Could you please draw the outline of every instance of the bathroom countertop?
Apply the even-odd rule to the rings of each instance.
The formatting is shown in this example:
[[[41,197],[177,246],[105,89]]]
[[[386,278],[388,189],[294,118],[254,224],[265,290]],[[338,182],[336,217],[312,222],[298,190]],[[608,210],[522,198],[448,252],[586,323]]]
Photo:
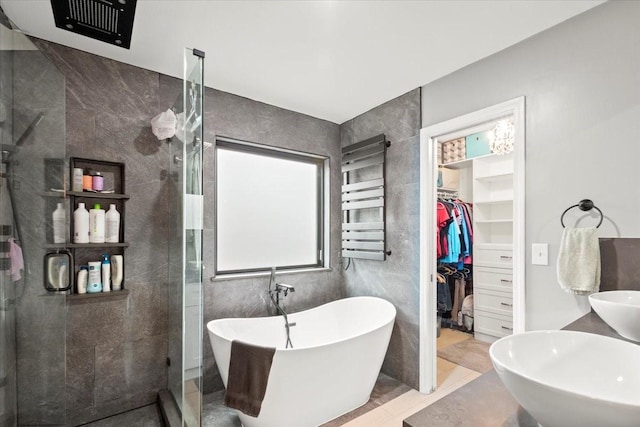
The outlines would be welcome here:
[[[404,420],[403,427],[523,427],[538,427],[537,422],[515,400],[503,385],[493,368],[488,372],[415,414]],[[588,332],[617,338],[632,342],[621,337],[592,311],[562,329],[567,330]]]

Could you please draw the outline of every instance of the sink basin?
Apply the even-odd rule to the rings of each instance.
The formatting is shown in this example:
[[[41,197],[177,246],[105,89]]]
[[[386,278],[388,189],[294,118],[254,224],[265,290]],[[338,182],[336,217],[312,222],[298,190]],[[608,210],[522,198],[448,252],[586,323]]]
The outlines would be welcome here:
[[[635,341],[640,342],[640,291],[624,291],[609,291],[591,294],[589,297],[589,302],[596,313],[610,326],[623,337]]]
[[[508,390],[515,398],[536,420],[542,427],[637,427],[640,423],[640,346],[619,339],[581,332],[565,331],[534,331],[503,337],[490,346],[490,356],[496,372]]]

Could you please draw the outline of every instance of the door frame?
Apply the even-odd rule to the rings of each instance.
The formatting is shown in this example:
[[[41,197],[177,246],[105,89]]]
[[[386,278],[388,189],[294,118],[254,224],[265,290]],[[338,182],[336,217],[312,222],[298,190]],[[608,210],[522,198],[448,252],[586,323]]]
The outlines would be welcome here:
[[[506,117],[512,117],[515,130],[514,141],[514,186],[513,217],[514,221],[513,254],[513,334],[525,331],[525,208],[525,96],[517,98],[423,128],[420,133],[420,307],[419,330],[419,392],[430,393],[436,390],[437,380],[437,370],[436,363],[437,353],[436,338],[437,295],[435,274],[437,266],[435,221],[437,205],[437,190],[436,185],[438,168],[436,150],[439,141],[445,141],[468,135],[481,128],[485,128],[489,122],[494,122]]]

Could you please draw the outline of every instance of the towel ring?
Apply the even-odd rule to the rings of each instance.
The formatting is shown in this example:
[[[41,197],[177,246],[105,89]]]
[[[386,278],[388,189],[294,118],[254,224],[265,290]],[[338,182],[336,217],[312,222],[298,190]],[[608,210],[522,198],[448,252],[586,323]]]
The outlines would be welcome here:
[[[571,209],[577,207],[583,211],[588,211],[592,209],[596,209],[601,217],[599,222],[596,228],[599,228],[603,221],[604,217],[602,212],[591,200],[587,199],[582,199],[579,203],[569,207],[562,213],[561,218],[561,224],[563,228],[566,228],[563,221],[564,215]]]

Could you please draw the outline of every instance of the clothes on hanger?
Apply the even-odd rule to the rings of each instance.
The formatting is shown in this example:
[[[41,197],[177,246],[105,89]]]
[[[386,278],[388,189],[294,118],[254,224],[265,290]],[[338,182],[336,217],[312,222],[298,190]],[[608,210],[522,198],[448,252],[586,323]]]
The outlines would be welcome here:
[[[472,264],[472,258],[473,231],[472,226],[472,205],[458,200],[454,200],[438,199],[437,206],[437,229],[436,233],[437,241],[437,253],[438,261],[445,263],[458,263],[460,268],[465,264]]]

